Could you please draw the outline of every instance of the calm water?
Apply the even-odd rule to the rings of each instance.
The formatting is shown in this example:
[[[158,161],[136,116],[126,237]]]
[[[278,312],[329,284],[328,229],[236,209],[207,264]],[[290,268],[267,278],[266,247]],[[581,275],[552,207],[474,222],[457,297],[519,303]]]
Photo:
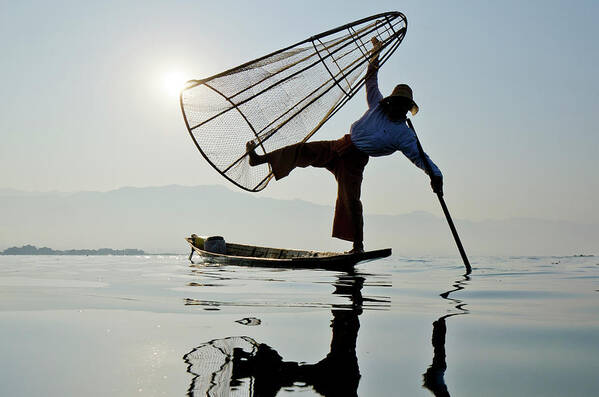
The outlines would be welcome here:
[[[0,396],[130,396],[135,395],[166,396],[273,396],[277,395],[374,396],[597,396],[599,391],[599,258],[550,257],[472,258],[474,272],[467,278],[457,258],[391,258],[357,266],[355,274],[323,271],[254,269],[232,266],[189,266],[184,256],[160,257],[136,257],[0,256]]]

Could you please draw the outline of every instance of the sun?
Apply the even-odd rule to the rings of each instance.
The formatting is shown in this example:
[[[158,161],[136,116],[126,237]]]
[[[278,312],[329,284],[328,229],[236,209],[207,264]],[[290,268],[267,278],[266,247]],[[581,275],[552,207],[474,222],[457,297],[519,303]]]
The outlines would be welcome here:
[[[163,77],[163,81],[164,87],[167,92],[169,96],[174,97],[178,96],[180,92],[183,88],[185,83],[188,79],[186,75],[179,71],[171,71],[166,73],[165,73]]]

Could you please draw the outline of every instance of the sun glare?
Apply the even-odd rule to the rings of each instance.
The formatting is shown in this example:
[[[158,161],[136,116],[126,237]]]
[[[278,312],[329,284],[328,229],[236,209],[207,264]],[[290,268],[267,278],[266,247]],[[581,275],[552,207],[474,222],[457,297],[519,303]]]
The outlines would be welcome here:
[[[165,74],[163,79],[164,81],[164,86],[169,96],[175,97],[178,96],[185,83],[188,79],[182,72],[176,71],[172,71]]]

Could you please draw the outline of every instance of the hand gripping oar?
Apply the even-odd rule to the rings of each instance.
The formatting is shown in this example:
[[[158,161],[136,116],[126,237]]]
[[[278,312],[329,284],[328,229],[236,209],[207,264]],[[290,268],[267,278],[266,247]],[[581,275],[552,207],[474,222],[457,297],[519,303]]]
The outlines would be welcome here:
[[[442,192],[436,193],[441,205],[446,218],[463,261],[466,268],[466,274],[471,274],[471,267],[461,242],[454,224],[451,217],[448,209],[444,201]],[[433,173],[430,164],[427,159],[424,152],[417,135],[414,127],[410,119],[408,117],[407,122],[409,127],[411,128],[415,135],[418,149],[421,157],[425,165],[426,170],[432,182]]]

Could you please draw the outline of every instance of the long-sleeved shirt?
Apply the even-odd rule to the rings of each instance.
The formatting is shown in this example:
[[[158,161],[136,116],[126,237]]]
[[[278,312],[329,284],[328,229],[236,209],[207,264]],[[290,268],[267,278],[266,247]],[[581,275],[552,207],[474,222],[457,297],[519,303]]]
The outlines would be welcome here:
[[[418,148],[416,135],[408,126],[405,121],[395,122],[390,120],[384,112],[379,103],[383,97],[378,87],[377,68],[370,68],[365,83],[367,100],[369,108],[363,116],[351,125],[350,132],[352,142],[358,149],[367,154],[375,157],[389,155],[399,150],[417,166],[427,172],[426,167]],[[429,163],[433,174],[437,176],[442,176],[441,172],[425,152],[424,156]]]

